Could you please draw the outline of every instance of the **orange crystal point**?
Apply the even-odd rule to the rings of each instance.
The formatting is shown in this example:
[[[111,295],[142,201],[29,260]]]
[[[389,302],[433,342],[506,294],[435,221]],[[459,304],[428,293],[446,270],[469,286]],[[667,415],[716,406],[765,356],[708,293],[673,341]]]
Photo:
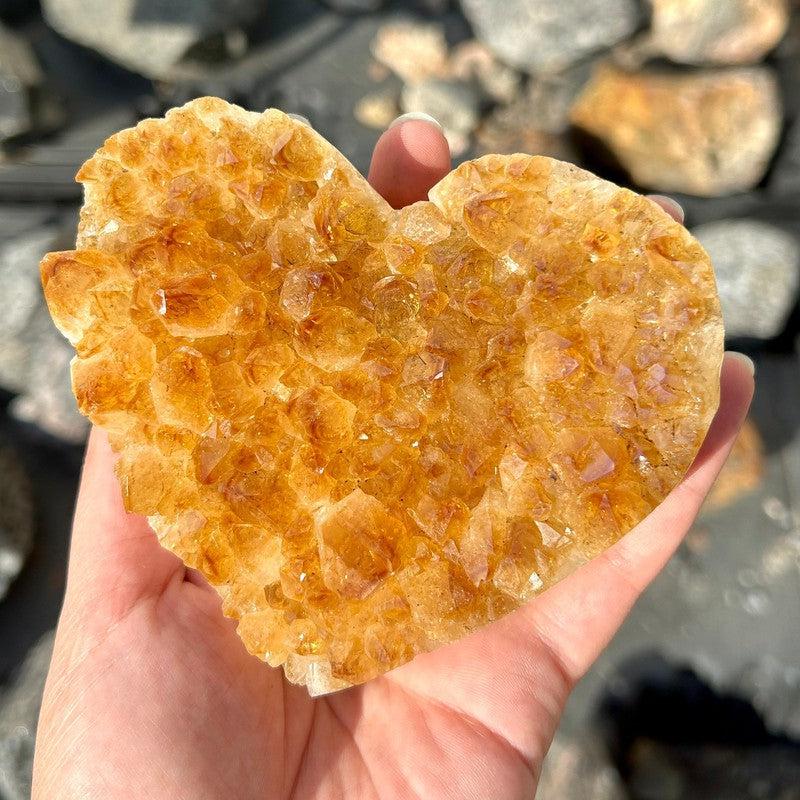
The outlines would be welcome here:
[[[689,468],[717,408],[723,334],[711,263],[698,243],[654,203],[565,163],[537,156],[490,156],[462,165],[432,189],[429,200],[394,212],[337,151],[313,130],[273,109],[259,115],[206,97],[113,136],[79,171],[85,194],[76,251],[50,254],[41,262],[45,294],[55,322],[75,346],[74,387],[81,410],[110,433],[127,508],[148,516],[162,543],[215,584],[248,649],[317,694],[367,680],[505,614],[622,536],[657,505]]]

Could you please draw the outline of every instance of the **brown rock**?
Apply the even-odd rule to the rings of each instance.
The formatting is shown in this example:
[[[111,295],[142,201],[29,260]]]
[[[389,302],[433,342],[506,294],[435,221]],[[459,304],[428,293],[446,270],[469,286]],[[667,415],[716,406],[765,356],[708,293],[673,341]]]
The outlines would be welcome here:
[[[423,23],[411,21],[399,21],[385,24],[378,31],[372,43],[372,52],[377,61],[387,67],[406,83],[416,83],[430,77],[443,76],[447,70],[448,50],[442,27],[434,23]]]
[[[674,191],[703,196],[719,196],[746,190],[756,185],[765,173],[778,141],[781,125],[781,108],[776,82],[768,68],[756,67],[677,74],[656,72],[627,73],[607,64],[597,70],[573,107],[572,120],[575,125],[602,141],[640,186],[661,191]]]
[[[649,0],[652,7],[651,48],[676,62],[692,64],[746,64],[759,62],[780,40],[788,28],[789,12],[787,0],[660,0]]]
[[[661,501],[691,465],[717,406],[723,336],[711,265],[702,248],[655,203],[564,163],[540,157],[492,156],[464,164],[434,187],[428,200],[395,212],[333,147],[307,126],[275,110],[252,114],[218,99],[204,98],[110,138],[78,174],[86,192],[76,251],[49,254],[41,264],[46,297],[57,324],[78,350],[72,375],[80,409],[109,432],[128,509],[148,516],[161,541],[215,584],[248,649],[317,694],[366,680],[505,614],[623,535]]]
[[[363,97],[355,106],[354,113],[357,120],[367,127],[383,130],[389,126],[399,113],[399,97],[396,92],[389,90],[379,90]]]

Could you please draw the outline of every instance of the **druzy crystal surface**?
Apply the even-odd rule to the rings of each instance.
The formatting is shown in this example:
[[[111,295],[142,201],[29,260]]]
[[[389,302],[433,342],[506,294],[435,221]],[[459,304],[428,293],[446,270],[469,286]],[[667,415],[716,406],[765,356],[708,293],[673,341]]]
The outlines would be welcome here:
[[[273,110],[258,115],[207,97],[111,137],[77,174],[86,193],[75,251],[48,254],[41,264],[46,297],[57,325],[76,347],[73,384],[81,410],[111,435],[126,507],[148,517],[161,542],[216,586],[248,649],[317,694],[365,681],[507,613],[616,540],[656,506],[684,474],[698,450],[718,402],[722,328],[712,269],[702,248],[654,203],[566,163],[526,155],[490,156],[461,165],[431,191],[429,200],[393,211],[334,148],[307,126]]]

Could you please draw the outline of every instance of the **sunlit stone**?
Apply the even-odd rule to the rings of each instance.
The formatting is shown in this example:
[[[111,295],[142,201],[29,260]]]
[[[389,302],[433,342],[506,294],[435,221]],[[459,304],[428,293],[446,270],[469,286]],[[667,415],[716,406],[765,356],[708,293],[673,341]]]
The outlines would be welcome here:
[[[148,516],[161,541],[215,584],[248,649],[317,694],[364,681],[510,611],[622,536],[660,502],[690,466],[717,406],[723,333],[712,271],[703,249],[654,203],[569,165],[538,156],[491,156],[462,165],[431,190],[431,200],[393,212],[337,151],[308,127],[272,110],[258,115],[207,97],[112,137],[78,173],[87,193],[75,252],[48,254],[41,271],[50,312],[79,352],[72,371],[80,409],[110,433],[127,508]]]

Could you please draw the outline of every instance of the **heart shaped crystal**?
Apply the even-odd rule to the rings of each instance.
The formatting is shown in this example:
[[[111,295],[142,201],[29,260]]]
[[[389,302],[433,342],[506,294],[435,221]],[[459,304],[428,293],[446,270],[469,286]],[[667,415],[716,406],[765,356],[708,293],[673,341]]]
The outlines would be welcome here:
[[[86,191],[76,251],[48,254],[41,264],[45,294],[55,322],[77,349],[72,376],[80,410],[110,433],[127,509],[147,515],[162,543],[215,584],[248,649],[317,694],[366,680],[504,615],[622,536],[657,505],[689,468],[717,408],[723,334],[712,268],[700,245],[653,202],[565,163],[527,155],[491,156],[463,164],[432,189],[430,199],[395,212],[336,150],[310,128],[274,110],[258,114],[206,97],[111,137],[77,174]]]

